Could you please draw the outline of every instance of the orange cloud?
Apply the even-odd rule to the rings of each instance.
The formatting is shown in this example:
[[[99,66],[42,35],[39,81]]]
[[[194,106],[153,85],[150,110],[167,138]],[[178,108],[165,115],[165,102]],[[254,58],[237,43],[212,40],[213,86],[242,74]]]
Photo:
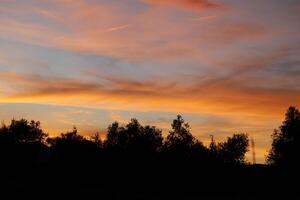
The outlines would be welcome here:
[[[195,83],[191,85],[177,85],[168,81],[157,80],[147,81],[136,81],[112,78],[106,84],[94,82],[84,82],[79,80],[37,76],[3,72],[0,74],[1,82],[5,85],[10,82],[10,92],[1,95],[1,102],[25,102],[80,106],[85,107],[125,110],[145,111],[150,110],[155,111],[188,112],[215,113],[243,115],[273,115],[278,116],[291,104],[297,105],[300,100],[300,96],[295,94],[295,90],[282,89],[252,88],[248,86],[247,80],[236,78],[221,80],[215,80],[213,84],[208,84],[207,81]]]

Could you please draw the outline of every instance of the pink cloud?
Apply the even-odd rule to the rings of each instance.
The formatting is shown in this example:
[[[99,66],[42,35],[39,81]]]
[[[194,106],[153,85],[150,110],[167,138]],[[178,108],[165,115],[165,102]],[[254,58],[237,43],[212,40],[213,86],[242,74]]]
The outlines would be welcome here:
[[[209,0],[145,0],[145,2],[152,4],[157,4],[167,6],[173,6],[189,10],[197,10],[195,11],[203,10],[221,8],[222,6],[222,4],[215,3]]]

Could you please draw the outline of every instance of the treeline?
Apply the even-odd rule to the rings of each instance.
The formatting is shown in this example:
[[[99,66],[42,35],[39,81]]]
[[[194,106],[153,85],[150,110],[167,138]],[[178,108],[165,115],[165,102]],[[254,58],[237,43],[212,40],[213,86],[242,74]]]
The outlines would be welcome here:
[[[41,125],[39,121],[29,121],[25,119],[15,120],[14,118],[9,125],[2,124],[0,131],[0,144],[1,152],[10,153],[4,150],[7,148],[20,146],[34,146],[50,152],[63,151],[68,152],[69,148],[81,150],[90,149],[104,153],[133,155],[144,155],[144,157],[161,153],[180,158],[185,158],[194,159],[205,162],[211,162],[229,164],[245,164],[245,155],[249,148],[249,139],[247,134],[235,134],[231,137],[228,137],[226,141],[216,144],[213,139],[208,147],[194,137],[191,132],[189,124],[185,122],[182,116],[178,115],[173,121],[171,125],[172,129],[169,133],[166,138],[163,138],[162,131],[154,126],[142,126],[137,119],[132,119],[127,125],[121,126],[117,121],[109,125],[105,139],[102,142],[99,133],[89,138],[80,135],[75,127],[71,132],[63,133],[57,137],[50,137],[41,129]],[[290,107],[287,111],[285,119],[277,131],[276,128],[272,134],[273,144],[266,161],[270,164],[283,165],[295,165],[297,162],[296,158],[299,154],[300,144],[299,146],[300,128],[300,115],[298,109],[294,107]]]
[[[209,196],[213,194],[230,195],[242,194],[241,198],[251,199],[265,193],[269,196],[286,195],[293,191],[293,181],[297,181],[299,176],[300,130],[300,112],[294,107],[290,107],[287,111],[281,126],[272,135],[273,143],[266,160],[267,165],[249,165],[245,159],[245,155],[249,148],[249,137],[243,133],[233,135],[223,142],[217,143],[213,140],[207,147],[193,136],[189,124],[179,115],[173,120],[169,134],[164,138],[161,130],[153,126],[142,126],[137,119],[133,119],[124,126],[116,122],[109,125],[105,139],[101,141],[100,134],[95,134],[92,138],[87,138],[79,134],[76,128],[57,137],[50,137],[41,127],[40,121],[27,121],[26,119],[14,120],[8,125],[3,124],[0,129],[0,187],[5,181],[5,187],[14,194],[16,185],[26,189],[28,182],[42,184],[64,184],[71,191],[74,196],[77,194],[71,186],[75,184],[80,190],[92,192],[89,186],[83,188],[83,184],[96,184],[97,192],[101,191],[108,195],[131,191],[131,194],[152,192],[169,197],[177,197],[181,195],[185,199],[187,194],[194,193],[197,198],[199,194]],[[29,190],[34,194],[44,194],[42,189]],[[6,183],[12,183],[11,187]]]
[[[0,130],[0,144],[2,152],[9,153],[8,149],[12,148],[16,149],[21,148],[22,152],[26,151],[25,147],[31,146],[37,148],[41,152],[48,152],[47,156],[59,157],[68,154],[69,158],[80,155],[80,151],[84,152],[88,151],[92,154],[99,152],[103,154],[110,154],[110,156],[143,156],[143,159],[159,154],[163,154],[173,158],[184,159],[191,159],[201,161],[204,163],[245,164],[245,153],[248,151],[249,141],[247,134],[235,134],[224,142],[216,144],[213,140],[210,145],[207,147],[200,141],[195,138],[192,134],[189,124],[185,122],[182,116],[178,115],[171,125],[172,129],[166,138],[163,138],[162,131],[154,126],[142,126],[137,119],[132,119],[127,125],[120,126],[118,122],[112,123],[108,128],[106,139],[102,141],[98,133],[91,138],[87,138],[79,134],[75,127],[71,132],[63,133],[57,137],[50,137],[41,129],[41,125],[39,121],[28,121],[24,119],[17,120],[13,119],[9,125],[3,124]],[[40,157],[36,159],[45,159]],[[29,153],[27,156],[31,156]]]

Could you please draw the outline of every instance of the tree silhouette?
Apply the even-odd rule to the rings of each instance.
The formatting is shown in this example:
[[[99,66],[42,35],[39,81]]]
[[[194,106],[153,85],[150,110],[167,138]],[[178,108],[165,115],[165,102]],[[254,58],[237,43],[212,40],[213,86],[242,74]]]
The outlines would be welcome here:
[[[122,140],[121,142],[122,135],[124,128],[122,127],[120,127],[118,122],[115,122],[108,126],[108,130],[106,140],[104,142],[104,147],[108,149],[119,147],[121,146]]]
[[[140,152],[155,152],[161,148],[163,139],[162,135],[160,130],[153,126],[143,126],[139,123],[137,119],[133,119],[124,127],[119,126],[118,122],[114,122],[113,124],[108,127],[108,131],[107,138],[104,142],[104,147],[110,149],[126,151],[135,152],[133,151]]]
[[[16,120],[14,118],[9,126],[7,126],[3,124],[0,130],[0,134],[2,139],[5,139],[8,143],[8,141],[15,144],[19,144],[38,143],[43,143],[45,139],[48,135],[42,130],[40,126],[40,122],[38,120],[37,122],[33,120],[31,121],[30,122],[24,119]]]
[[[59,144],[68,143],[75,143],[80,142],[84,140],[85,140],[83,136],[79,135],[78,136],[78,131],[76,127],[74,127],[72,131],[65,133],[63,133],[58,137],[53,138],[49,138],[46,140],[48,144],[50,144],[52,146],[61,145]]]
[[[238,164],[244,163],[245,161],[245,155],[248,150],[249,146],[249,139],[247,135],[248,134],[235,134],[231,137],[228,137],[226,142],[220,143],[218,149],[219,153],[219,158],[222,158],[225,163]]]
[[[272,137],[273,140],[272,147],[267,158],[267,162],[273,164],[278,165],[291,166],[295,166],[293,167],[299,166],[300,141],[300,115],[299,110],[295,107],[289,107],[285,115],[285,119],[282,123],[278,130],[274,130]]]
[[[91,137],[92,141],[96,144],[98,148],[102,147],[102,140],[101,140],[99,132],[96,133],[96,134]]]
[[[219,155],[219,145],[215,142],[214,137],[215,136],[211,135],[211,139],[212,139],[208,148],[209,150],[209,156],[210,160],[216,162],[214,161],[218,161],[220,160]]]
[[[168,151],[173,152],[177,152],[186,153],[191,151],[193,146],[195,145],[197,141],[191,133],[190,127],[188,123],[185,123],[184,118],[183,120],[182,116],[178,115],[176,119],[174,119],[172,125],[172,129],[166,139],[165,144],[165,149]]]
[[[3,122],[2,125],[0,129],[0,144],[1,146],[6,145],[8,145],[14,143],[13,141],[13,137],[9,134],[9,129]]]
[[[200,141],[195,141],[197,142],[193,145],[191,153],[191,157],[195,160],[200,161],[203,163],[201,164],[206,164],[204,163],[210,164],[211,160],[210,157],[210,153],[209,148],[208,148]]]
[[[41,129],[40,121],[28,121],[24,119],[17,120],[13,119],[7,127],[4,123],[0,129],[0,158],[2,159],[2,163],[10,168],[13,168],[17,166],[21,166],[25,169],[34,167],[45,161],[47,151],[47,147],[45,144],[45,140],[48,135]]]
[[[155,152],[159,151],[161,149],[163,142],[162,131],[154,126],[145,126],[143,129],[143,134],[140,140],[143,145],[143,147],[146,151]]]
[[[190,127],[179,114],[172,122],[172,129],[164,140],[161,129],[148,125],[141,125],[137,119],[131,119],[125,126],[115,122],[108,127],[106,139],[102,142],[98,133],[89,138],[80,135],[75,127],[70,131],[51,138],[42,130],[39,122],[24,120],[12,120],[10,125],[3,124],[0,128],[0,170],[2,183],[8,183],[9,188],[14,189],[15,184],[35,194],[39,194],[43,190],[43,186],[33,187],[35,183],[52,184],[62,184],[63,191],[70,192],[77,197],[78,191],[82,191],[84,199],[87,194],[95,194],[99,197],[105,197],[120,191],[121,195],[133,191],[145,192],[146,196],[150,194],[158,194],[161,198],[185,197],[180,195],[195,191],[195,199],[199,193],[213,194],[217,194],[216,199],[225,194],[249,194],[249,187],[251,195],[248,199],[253,199],[251,191],[264,194],[266,187],[269,191],[265,194],[277,196],[277,191],[281,191],[284,196],[291,191],[295,191],[292,179],[297,180],[298,171],[285,168],[279,168],[268,165],[249,165],[245,161],[245,155],[248,150],[249,142],[247,134],[235,134],[222,143],[216,143],[213,138],[211,144],[207,147],[192,135]],[[300,146],[299,142],[300,118],[299,111],[294,107],[290,107],[282,124],[278,130],[274,131],[272,148],[268,157],[268,162],[272,164],[299,167],[298,160]],[[95,192],[95,188],[99,188],[99,192]],[[33,184],[26,184],[32,180]]]
[[[47,142],[50,146],[50,153],[51,161],[59,165],[61,164],[70,167],[73,165],[79,165],[79,166],[93,162],[96,159],[99,152],[99,146],[94,142],[89,140],[82,136],[78,134],[78,130],[75,126],[72,131],[66,133],[62,133],[59,137],[49,138],[48,137]]]

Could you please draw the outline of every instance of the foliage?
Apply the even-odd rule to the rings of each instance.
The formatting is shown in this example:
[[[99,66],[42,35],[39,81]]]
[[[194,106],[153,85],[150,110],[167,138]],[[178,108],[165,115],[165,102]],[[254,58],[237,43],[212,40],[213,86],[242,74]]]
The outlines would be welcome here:
[[[290,107],[287,111],[285,115],[285,119],[282,123],[278,130],[274,130],[272,137],[273,140],[272,147],[267,158],[267,162],[272,164],[279,165],[284,165],[289,166],[298,165],[299,161],[300,145],[300,115],[299,110],[294,107]]]
[[[48,138],[46,142],[52,146],[60,145],[60,144],[68,142],[69,143],[80,142],[84,140],[84,137],[80,135],[77,134],[78,132],[76,127],[74,127],[72,131],[66,133],[62,133],[59,137],[52,138]]]
[[[115,122],[108,127],[108,131],[107,138],[104,142],[104,147],[107,147],[109,149],[128,151],[157,152],[161,148],[163,139],[161,130],[160,130],[153,126],[143,126],[139,123],[137,119],[133,119],[124,127],[119,126],[118,122]]]
[[[189,124],[185,122],[182,116],[178,115],[176,119],[174,119],[172,125],[172,129],[166,139],[165,144],[165,148],[167,151],[178,152],[189,152],[197,142],[197,141],[191,133],[191,130]]]
[[[218,149],[219,153],[219,157],[223,159],[225,163],[233,163],[231,164],[244,163],[245,161],[245,155],[248,150],[249,146],[249,139],[247,135],[248,134],[235,134],[231,137],[228,137],[226,142],[220,143]]]
[[[3,124],[0,130],[1,138],[5,139],[8,143],[8,141],[15,144],[37,143],[43,143],[45,139],[48,135],[41,128],[40,123],[41,122],[32,120],[30,122],[24,119],[16,120],[14,118],[9,126],[7,126]]]

